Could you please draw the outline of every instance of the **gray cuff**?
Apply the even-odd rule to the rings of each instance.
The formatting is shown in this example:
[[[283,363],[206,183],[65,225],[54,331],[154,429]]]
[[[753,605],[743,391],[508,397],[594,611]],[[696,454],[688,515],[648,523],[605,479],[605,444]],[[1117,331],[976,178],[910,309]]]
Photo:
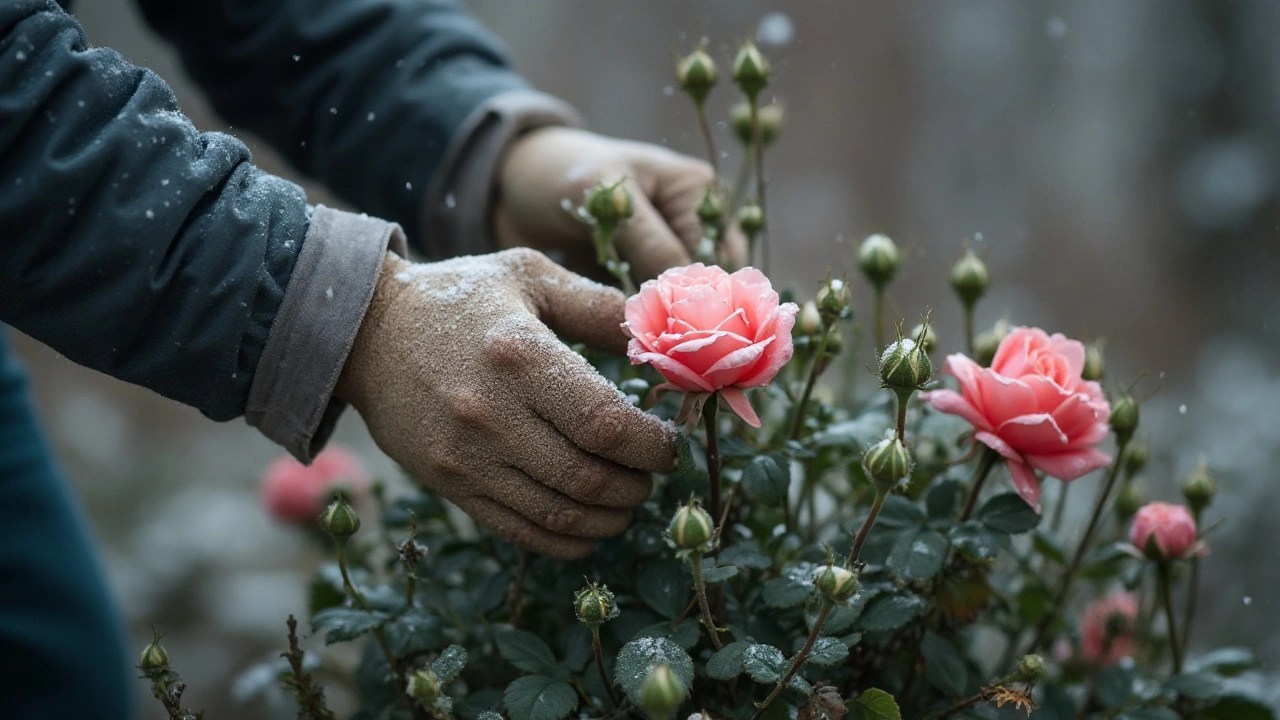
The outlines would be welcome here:
[[[582,119],[571,106],[552,96],[529,90],[517,90],[497,95],[480,106],[466,121],[445,153],[442,164],[425,197],[420,220],[426,252],[433,259],[491,252],[497,249],[490,225],[492,205],[497,187],[497,173],[507,148],[522,133],[542,127],[557,125],[582,125]]]
[[[346,403],[331,396],[373,293],[387,250],[406,255],[405,236],[399,225],[371,217],[335,210],[321,205],[314,208],[307,233],[280,306],[267,337],[250,389],[245,412],[246,421],[304,463],[310,462],[327,441]]]

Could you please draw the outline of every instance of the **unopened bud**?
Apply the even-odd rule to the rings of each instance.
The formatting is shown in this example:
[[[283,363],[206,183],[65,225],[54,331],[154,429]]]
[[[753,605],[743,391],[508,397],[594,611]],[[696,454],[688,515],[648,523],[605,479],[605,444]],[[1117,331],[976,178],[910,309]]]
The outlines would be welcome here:
[[[824,325],[829,325],[839,318],[849,303],[849,292],[847,284],[842,279],[829,277],[817,293],[815,301]]]
[[[578,620],[588,625],[598,625],[615,617],[619,614],[614,595],[606,585],[591,583],[575,595],[575,609]]]
[[[714,185],[708,185],[701,200],[696,207],[696,212],[700,220],[705,224],[715,224],[720,222],[722,215],[722,205],[718,194],[715,190]]]
[[[585,207],[587,213],[599,227],[609,230],[614,229],[631,217],[633,213],[633,205],[631,196],[625,187],[622,179],[611,185],[597,184],[588,194]]]
[[[933,370],[924,342],[924,336],[927,331],[927,323],[915,338],[904,338],[899,334],[899,339],[884,349],[879,358],[879,375],[882,383],[882,387],[892,389],[900,393],[908,393],[921,389],[932,378]]]
[[[701,105],[718,81],[718,69],[712,57],[706,52],[704,47],[700,46],[692,52],[678,61],[676,67],[676,78],[682,89],[689,94],[696,104]]]
[[[1148,499],[1146,491],[1140,482],[1131,481],[1123,484],[1117,494],[1115,505],[1115,511],[1120,521],[1124,523],[1134,516],[1140,508],[1147,504]]]
[[[764,146],[770,145],[780,133],[784,117],[784,110],[780,104],[775,103],[757,108],[757,119],[760,127],[761,141]],[[736,105],[731,109],[730,118],[733,129],[740,142],[745,146],[750,146],[754,142],[750,103],[744,102]]]
[[[856,575],[844,567],[829,565],[819,571],[815,578],[815,585],[825,599],[836,604],[843,605],[857,594],[859,587],[859,582]]]
[[[911,474],[912,459],[903,442],[895,436],[881,441],[865,452],[862,465],[866,475],[880,491],[890,491]]]
[[[1147,464],[1149,457],[1149,447],[1146,441],[1140,437],[1134,437],[1128,444],[1124,457],[1124,468],[1126,475],[1131,477],[1141,471]]]
[[[337,539],[344,540],[355,534],[359,530],[361,523],[359,516],[347,500],[339,496],[332,501],[320,516],[321,527]]]
[[[665,720],[681,705],[685,697],[687,690],[680,678],[665,663],[652,667],[641,686],[640,693],[640,705],[654,720]]]
[[[937,344],[937,337],[932,325],[917,324],[911,331],[911,337],[922,338],[922,343],[924,350],[927,354],[932,354],[936,348]]]
[[[748,41],[738,52],[733,62],[732,71],[733,80],[746,95],[753,98],[768,84],[771,68],[770,63],[752,42]]]
[[[166,652],[159,642],[159,638],[157,635],[143,650],[138,668],[145,674],[151,674],[169,669],[169,660]]]
[[[1018,665],[1017,672],[1021,681],[1027,683],[1034,684],[1044,677],[1045,671],[1043,658],[1039,655],[1034,654],[1030,654],[1022,657]]]
[[[980,334],[974,340],[974,361],[982,367],[990,366],[999,347],[1009,332],[1009,325],[1007,321],[1001,319],[991,329]]]
[[[753,237],[764,227],[764,216],[763,211],[759,205],[753,204],[745,204],[737,211],[737,219],[739,227],[748,238]]]
[[[668,535],[671,541],[677,548],[690,550],[709,549],[714,533],[714,524],[709,514],[703,509],[699,500],[693,499],[689,504],[679,506],[668,527]]]
[[[900,266],[901,258],[898,247],[888,236],[881,234],[873,234],[864,240],[858,249],[857,260],[860,269],[872,284],[877,288],[881,288],[891,280]]]
[[[1109,421],[1112,429],[1119,441],[1126,442],[1132,437],[1139,423],[1139,403],[1135,398],[1126,392],[1121,391],[1118,398],[1112,403]]]
[[[950,275],[950,281],[953,288],[965,307],[971,308],[985,292],[989,283],[989,275],[985,264],[972,249],[966,249],[965,254],[953,265]]]
[[[1184,481],[1181,488],[1182,492],[1194,514],[1198,516],[1212,501],[1217,491],[1216,482],[1207,465],[1202,462],[1192,471]]]
[[[814,301],[809,301],[804,304],[801,310],[798,320],[795,326],[796,334],[806,336],[811,336],[816,335],[822,330],[822,320],[817,306]]]
[[[1085,349],[1085,354],[1084,363],[1081,376],[1083,380],[1092,381],[1097,381],[1102,379],[1105,374],[1105,365],[1103,351],[1103,341],[1099,339],[1087,345]]]
[[[423,668],[416,671],[409,676],[405,692],[425,708],[432,708],[440,696],[440,685],[438,676],[429,668]]]

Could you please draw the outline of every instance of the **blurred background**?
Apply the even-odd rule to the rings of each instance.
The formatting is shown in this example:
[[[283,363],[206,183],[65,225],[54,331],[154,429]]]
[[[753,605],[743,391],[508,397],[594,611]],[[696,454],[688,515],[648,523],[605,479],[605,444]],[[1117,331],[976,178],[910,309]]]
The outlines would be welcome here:
[[[1280,448],[1280,221],[1276,159],[1280,101],[1280,5],[1266,0],[1208,3],[1143,0],[1131,2],[920,1],[627,3],[620,0],[479,0],[469,6],[507,41],[519,66],[535,85],[576,105],[596,131],[701,152],[691,105],[673,85],[672,59],[705,37],[722,62],[745,37],[756,37],[777,71],[765,97],[786,104],[786,126],[767,163],[774,280],[808,298],[825,272],[854,272],[853,249],[870,232],[887,232],[906,249],[907,263],[891,290],[891,307],[910,324],[932,306],[944,350],[959,348],[959,312],[944,279],[966,239],[987,258],[993,289],[979,307],[980,329],[1003,317],[1085,339],[1105,337],[1109,388],[1145,376],[1138,391],[1160,390],[1143,407],[1143,425],[1154,451],[1145,479],[1151,496],[1177,501],[1176,481],[1204,459],[1218,475],[1222,495],[1208,512],[1209,524],[1221,520],[1205,570],[1198,637],[1254,648],[1268,671],[1280,670],[1280,528],[1273,516]],[[168,632],[166,646],[190,683],[187,699],[214,717],[293,717],[235,704],[237,671],[281,650],[285,615],[305,613],[305,582],[317,556],[306,537],[275,526],[257,502],[260,471],[279,451],[242,423],[211,424],[196,412],[70,363],[37,343],[18,337],[58,453],[83,498],[101,541],[113,582],[140,649],[155,626]],[[313,202],[340,204],[281,162],[269,148],[215,116],[168,49],[144,26],[128,0],[92,0],[76,7],[92,43],[113,48],[168,80],[197,127],[233,133],[251,146],[258,164],[308,185]],[[396,476],[351,412],[336,439],[356,450],[377,477]],[[736,94],[724,83],[709,101],[713,117],[725,118]],[[1086,478],[1071,496],[1083,518],[1095,481]],[[738,157],[731,132],[718,125],[718,146]],[[870,294],[860,285],[856,308],[870,308]]]

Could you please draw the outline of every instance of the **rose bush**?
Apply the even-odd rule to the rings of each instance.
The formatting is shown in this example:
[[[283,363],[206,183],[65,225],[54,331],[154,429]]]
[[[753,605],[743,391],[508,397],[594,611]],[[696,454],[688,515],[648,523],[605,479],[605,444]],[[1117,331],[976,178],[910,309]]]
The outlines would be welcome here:
[[[310,465],[304,465],[290,456],[282,456],[268,465],[263,474],[261,489],[263,503],[272,516],[281,522],[314,525],[317,516],[329,501],[332,493],[336,491],[344,492],[353,497],[363,496],[369,484],[369,477],[361,461],[345,448],[332,444],[317,455]]]

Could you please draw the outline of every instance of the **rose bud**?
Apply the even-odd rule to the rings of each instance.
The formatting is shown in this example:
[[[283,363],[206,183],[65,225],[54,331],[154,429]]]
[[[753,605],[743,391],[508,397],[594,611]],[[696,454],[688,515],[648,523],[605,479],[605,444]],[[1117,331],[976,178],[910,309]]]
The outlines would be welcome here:
[[[770,63],[752,42],[748,41],[739,51],[734,60],[732,68],[732,76],[734,81],[747,96],[753,98],[767,85],[771,71]]]
[[[339,496],[332,501],[319,518],[321,527],[339,540],[344,540],[355,534],[359,530],[361,523],[359,516],[351,505],[343,497]]]
[[[1147,503],[1147,494],[1139,482],[1126,482],[1120,487],[1115,503],[1115,510],[1121,522],[1126,522],[1135,515],[1140,508]]]
[[[817,306],[814,301],[808,301],[803,306],[798,316],[794,334],[801,336],[812,336],[818,334],[822,328],[822,320]]]
[[[963,304],[967,308],[971,308],[985,292],[989,283],[989,275],[984,262],[970,249],[966,249],[964,256],[952,266],[950,277],[950,283]]]
[[[665,664],[658,664],[651,669],[642,684],[640,691],[640,705],[654,720],[665,720],[681,705],[686,695],[687,690],[682,680]]]
[[[718,68],[712,58],[701,45],[692,52],[678,61],[676,67],[676,78],[682,89],[689,94],[696,104],[701,105],[714,87],[718,81]]]
[[[1105,363],[1102,349],[1103,345],[1103,341],[1099,339],[1087,345],[1085,349],[1085,354],[1084,363],[1082,371],[1082,378],[1086,380],[1099,381],[1105,376]]]
[[[668,527],[668,536],[675,547],[688,550],[710,550],[715,531],[715,527],[712,518],[702,507],[700,500],[692,499],[689,504],[679,506]]]
[[[1140,550],[1150,560],[1164,562],[1181,559],[1197,549],[1197,532],[1195,520],[1184,506],[1156,501],[1148,504],[1139,509],[1134,518],[1129,537],[1131,544]]]
[[[1025,683],[1034,684],[1043,678],[1045,671],[1043,658],[1037,654],[1030,654],[1022,657],[1017,668],[1017,674],[1020,680]]]
[[[780,133],[784,116],[784,110],[780,104],[775,103],[757,108],[757,120],[760,126],[761,141],[764,146],[770,145]],[[730,120],[735,134],[744,146],[751,146],[753,142],[753,130],[750,105],[746,101],[736,105],[731,109]]]
[[[858,249],[857,260],[859,267],[871,283],[877,288],[881,288],[893,278],[901,262],[900,252],[897,246],[888,236],[881,234],[873,234],[864,240]]]
[[[264,471],[261,488],[262,501],[274,518],[282,522],[310,526],[335,492],[343,492],[354,504],[364,496],[370,484],[369,475],[358,458],[351,452],[332,443],[316,456],[309,465],[304,465],[289,455],[283,456],[271,462]]]
[[[863,468],[867,476],[881,492],[888,492],[911,474],[912,459],[903,442],[894,436],[881,441],[865,452],[863,459]]]
[[[1128,444],[1124,458],[1124,469],[1127,476],[1131,477],[1135,475],[1143,469],[1147,463],[1149,458],[1149,447],[1146,441],[1139,437],[1134,437]]]
[[[603,584],[590,583],[587,587],[579,591],[575,596],[575,610],[578,620],[589,626],[597,626],[602,623],[617,617],[619,613],[614,594]]]
[[[621,179],[611,185],[597,184],[588,194],[584,210],[600,228],[611,231],[629,219],[634,212],[632,199]]]
[[[1184,481],[1181,487],[1182,492],[1196,518],[1210,504],[1216,494],[1216,483],[1206,464],[1201,462]]]
[[[1139,402],[1128,393],[1121,391],[1118,398],[1112,405],[1109,420],[1110,425],[1119,442],[1127,442],[1133,435],[1139,423]]]
[[[991,329],[978,335],[974,344],[974,361],[981,367],[990,367],[1000,345],[1009,332],[1010,328],[1008,321],[1000,320]]]
[[[696,207],[696,213],[701,221],[705,224],[715,224],[719,223],[722,217],[722,205],[719,196],[715,189],[714,185],[708,185],[701,200]]]
[[[742,232],[750,238],[755,236],[763,228],[764,222],[764,215],[762,210],[759,205],[753,204],[746,204],[739,208],[737,215],[737,222]]]
[[[1084,612],[1081,623],[1080,658],[1088,663],[1103,666],[1113,666],[1125,657],[1132,657],[1135,649],[1136,623],[1139,612],[1139,602],[1136,594],[1125,592],[1115,592],[1088,605]]]
[[[438,677],[429,667],[415,671],[409,678],[406,687],[406,693],[424,707],[430,709],[440,697],[440,686]]]
[[[886,348],[879,358],[879,375],[882,382],[882,387],[892,389],[901,394],[918,390],[933,377],[933,369],[923,341],[927,330],[927,323],[914,339],[901,337]]]
[[[158,636],[143,649],[138,669],[147,675],[168,670],[169,666],[169,660],[166,652],[159,642]]]
[[[829,325],[839,318],[848,304],[849,298],[848,286],[841,279],[829,277],[817,293],[815,300],[824,325]]]
[[[859,581],[854,573],[843,567],[829,565],[819,571],[815,579],[815,585],[824,598],[828,601],[839,605],[843,605],[857,594],[859,587]]]
[[[917,324],[911,331],[911,336],[916,337],[923,337],[922,345],[926,354],[932,354],[936,347],[937,343],[937,337],[932,325]]]

